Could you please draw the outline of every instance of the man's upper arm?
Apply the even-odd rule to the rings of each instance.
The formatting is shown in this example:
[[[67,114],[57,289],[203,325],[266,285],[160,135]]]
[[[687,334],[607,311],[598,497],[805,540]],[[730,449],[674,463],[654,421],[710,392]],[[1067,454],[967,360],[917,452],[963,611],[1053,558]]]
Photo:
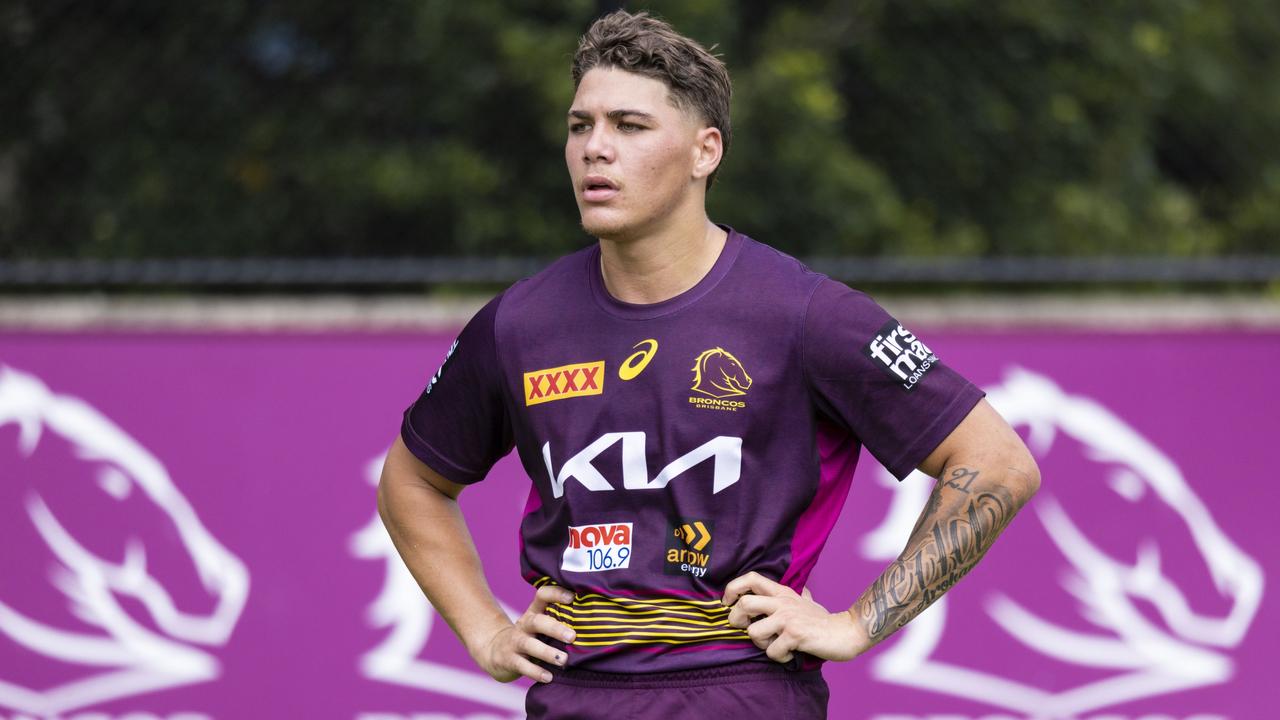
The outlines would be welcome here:
[[[466,485],[449,480],[418,459],[406,446],[401,438],[397,436],[385,460],[383,479],[411,476],[434,488],[441,493],[456,500]]]
[[[896,320],[868,296],[825,278],[813,292],[806,314],[802,346],[805,373],[816,408],[825,416],[851,431],[896,478],[905,478],[960,424],[984,393],[942,362],[925,343]]]
[[[1012,470],[1038,486],[1039,476],[1035,461],[1016,432],[986,400],[982,398],[967,415],[918,466],[921,471],[933,477],[939,477],[947,466],[962,463],[981,467],[988,466],[1001,471]]]
[[[416,400],[404,413],[399,438],[407,452],[453,484],[472,484],[483,479],[495,462],[510,451],[514,442],[512,425],[505,402],[503,372],[497,351],[496,318],[501,294],[478,312],[468,323],[451,347],[443,363]]]

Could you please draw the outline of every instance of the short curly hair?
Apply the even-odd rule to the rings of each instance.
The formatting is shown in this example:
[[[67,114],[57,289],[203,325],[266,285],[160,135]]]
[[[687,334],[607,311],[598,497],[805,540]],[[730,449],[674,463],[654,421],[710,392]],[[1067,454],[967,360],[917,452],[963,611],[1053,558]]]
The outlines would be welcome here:
[[[598,18],[582,37],[571,64],[575,90],[587,72],[596,67],[612,67],[662,81],[668,86],[672,103],[679,109],[695,111],[708,126],[718,128],[722,137],[724,155],[728,152],[731,134],[730,113],[731,83],[727,69],[722,61],[697,42],[676,32],[671,25],[644,12],[632,13],[620,10]],[[707,188],[712,187],[718,168],[708,177]]]

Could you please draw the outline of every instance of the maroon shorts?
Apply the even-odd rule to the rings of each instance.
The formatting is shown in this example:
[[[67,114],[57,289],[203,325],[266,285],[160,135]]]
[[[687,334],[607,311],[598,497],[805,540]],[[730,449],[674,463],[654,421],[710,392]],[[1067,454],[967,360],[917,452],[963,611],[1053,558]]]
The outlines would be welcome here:
[[[713,668],[670,673],[622,674],[557,669],[552,683],[538,683],[530,688],[526,697],[526,716],[531,720],[674,720],[689,717],[739,720],[743,718],[764,717],[774,720],[820,720],[826,718],[829,691],[820,670],[794,671],[773,663],[748,662]]]

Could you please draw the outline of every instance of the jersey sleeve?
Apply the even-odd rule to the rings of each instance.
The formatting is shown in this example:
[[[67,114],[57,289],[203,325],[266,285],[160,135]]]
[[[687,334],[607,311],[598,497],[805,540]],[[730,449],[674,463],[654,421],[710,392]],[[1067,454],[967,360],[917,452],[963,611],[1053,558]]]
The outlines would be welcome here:
[[[491,301],[473,317],[450,347],[442,364],[416,401],[404,412],[401,433],[402,441],[417,458],[447,479],[460,484],[471,484],[483,479],[493,465],[510,451],[513,445],[513,436],[502,388],[503,382],[494,329],[496,316],[502,294]]]
[[[811,296],[806,313],[802,346],[802,357],[813,403],[822,414],[851,432],[900,481],[912,472],[972,410],[984,393],[938,359],[928,346],[865,294],[825,278]]]

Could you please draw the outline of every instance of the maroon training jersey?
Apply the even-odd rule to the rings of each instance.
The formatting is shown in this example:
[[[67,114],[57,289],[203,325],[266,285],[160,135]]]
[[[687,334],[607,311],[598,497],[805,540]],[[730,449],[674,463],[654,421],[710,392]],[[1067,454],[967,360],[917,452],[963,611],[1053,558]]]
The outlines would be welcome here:
[[[548,611],[574,628],[578,638],[568,649],[570,667],[609,672],[673,671],[766,657],[741,630],[731,627],[720,599],[728,581],[753,570],[800,591],[844,503],[861,445],[901,479],[911,472],[972,409],[982,393],[939,361],[926,345],[865,295],[810,270],[786,255],[732,231],[714,267],[694,288],[664,302],[637,306],[615,300],[602,285],[598,244],[558,260],[543,272],[515,284],[485,306],[462,331],[440,370],[404,416],[402,439],[416,457],[448,479],[466,485],[480,480],[514,445],[532,484],[521,529],[523,575],[532,584],[556,583],[576,592],[575,601]]]

